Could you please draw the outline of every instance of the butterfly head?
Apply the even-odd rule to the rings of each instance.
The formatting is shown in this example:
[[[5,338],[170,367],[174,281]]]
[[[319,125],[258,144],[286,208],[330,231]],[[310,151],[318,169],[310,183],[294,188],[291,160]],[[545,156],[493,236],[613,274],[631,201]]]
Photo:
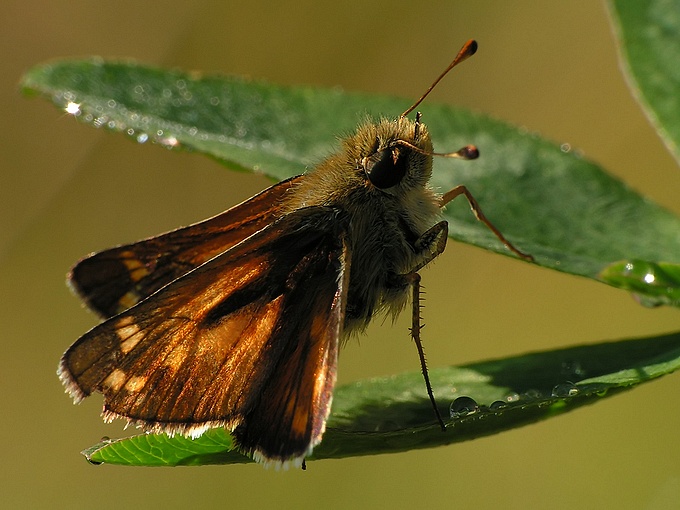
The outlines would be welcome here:
[[[418,115],[415,121],[402,116],[394,120],[383,119],[377,122],[367,123],[360,127],[354,138],[355,168],[365,179],[368,186],[393,194],[399,189],[425,186],[431,175],[432,169],[432,144],[430,136],[425,125],[421,123]]]

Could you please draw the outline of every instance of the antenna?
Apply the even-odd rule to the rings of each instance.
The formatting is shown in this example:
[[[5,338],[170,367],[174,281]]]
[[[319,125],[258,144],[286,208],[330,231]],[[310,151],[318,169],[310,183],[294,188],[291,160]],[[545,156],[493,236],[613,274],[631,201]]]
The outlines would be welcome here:
[[[413,105],[400,115],[401,119],[413,111],[429,94],[447,73],[457,65],[473,55],[477,50],[478,46],[476,41],[471,39],[465,43],[457,55],[449,65],[439,76],[426,91]]]
[[[415,145],[403,140],[396,140],[392,143],[395,145],[401,145],[421,154],[435,156],[467,160],[472,160],[479,157],[479,152],[476,146],[470,145],[465,146],[457,151],[448,153],[430,152],[424,150]]]

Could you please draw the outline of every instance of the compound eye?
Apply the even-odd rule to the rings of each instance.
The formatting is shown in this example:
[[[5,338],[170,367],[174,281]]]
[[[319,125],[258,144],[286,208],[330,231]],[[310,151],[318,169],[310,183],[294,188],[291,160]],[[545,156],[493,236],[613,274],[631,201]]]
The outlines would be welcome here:
[[[364,167],[367,177],[373,185],[380,189],[386,189],[395,186],[402,180],[406,173],[407,168],[406,163],[407,155],[405,151],[398,147],[391,147],[375,153],[364,159]]]

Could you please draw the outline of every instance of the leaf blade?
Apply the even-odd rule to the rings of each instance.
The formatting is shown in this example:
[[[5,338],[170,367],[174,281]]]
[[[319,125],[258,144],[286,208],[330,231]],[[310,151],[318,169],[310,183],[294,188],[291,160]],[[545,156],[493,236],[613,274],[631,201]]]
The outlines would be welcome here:
[[[333,150],[335,135],[350,132],[363,117],[398,114],[409,104],[406,100],[303,87],[283,87],[231,77],[201,76],[174,70],[164,70],[133,63],[92,59],[55,62],[33,68],[23,79],[24,90],[48,97],[61,108],[74,107],[83,121],[125,132],[138,141],[141,135],[171,148],[183,147],[229,163],[234,168],[260,171],[278,179],[301,173]],[[555,144],[493,119],[451,107],[429,103],[422,107],[436,146],[448,151],[473,142],[480,147],[482,157],[473,163],[437,159],[432,184],[443,191],[461,183],[466,184],[493,223],[522,250],[534,255],[538,264],[555,270],[596,279],[617,287],[615,280],[602,278],[603,271],[617,261],[635,259],[650,262],[680,263],[680,218],[639,195],[593,163],[563,152]],[[508,255],[508,251],[474,218],[462,201],[454,201],[444,212],[454,239]],[[657,289],[637,289],[637,293],[656,300]]]
[[[680,162],[680,75],[677,71],[677,63],[680,59],[680,41],[677,36],[680,31],[680,14],[675,4],[661,0],[652,0],[645,2],[631,2],[623,0],[611,0],[609,5],[619,43],[620,57],[632,91],[639,100],[646,114],[676,160]]]
[[[430,376],[440,407],[461,396],[471,396],[481,407],[473,412],[452,417],[447,422],[448,431],[443,434],[435,421],[420,373],[416,372],[357,382],[337,388],[332,411],[323,441],[315,450],[312,459],[335,458],[396,452],[435,447],[475,439],[546,419],[592,404],[680,369],[680,332],[666,335],[531,353],[505,359],[490,360],[459,367],[431,369]],[[196,440],[158,435],[142,435],[97,445],[83,452],[91,462],[104,462],[127,465],[190,465],[243,463],[252,461],[232,449],[227,434],[223,429],[212,429]],[[150,464],[139,463],[139,458],[153,458]],[[492,407],[494,401],[504,402],[504,407]]]

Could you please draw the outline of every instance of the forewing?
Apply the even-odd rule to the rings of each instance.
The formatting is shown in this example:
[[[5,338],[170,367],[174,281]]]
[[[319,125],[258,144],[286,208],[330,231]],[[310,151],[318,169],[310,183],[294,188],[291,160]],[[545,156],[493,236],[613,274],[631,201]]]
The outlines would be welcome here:
[[[278,183],[246,201],[210,219],[154,237],[131,244],[121,246],[90,255],[76,264],[69,274],[69,281],[72,287],[90,308],[106,319],[129,308],[169,283],[216,256],[273,222],[281,216],[281,205],[283,197],[302,176],[298,176]]]
[[[98,325],[78,340],[62,357],[59,372],[64,384],[77,401],[95,391],[104,394],[104,418],[123,417],[149,431],[198,435],[207,428],[223,425],[234,431],[241,449],[261,460],[278,463],[303,459],[321,439],[330,407],[336,372],[338,344],[342,329],[348,274],[347,222],[342,212],[326,207],[310,207],[288,215],[173,282],[130,309]]]

